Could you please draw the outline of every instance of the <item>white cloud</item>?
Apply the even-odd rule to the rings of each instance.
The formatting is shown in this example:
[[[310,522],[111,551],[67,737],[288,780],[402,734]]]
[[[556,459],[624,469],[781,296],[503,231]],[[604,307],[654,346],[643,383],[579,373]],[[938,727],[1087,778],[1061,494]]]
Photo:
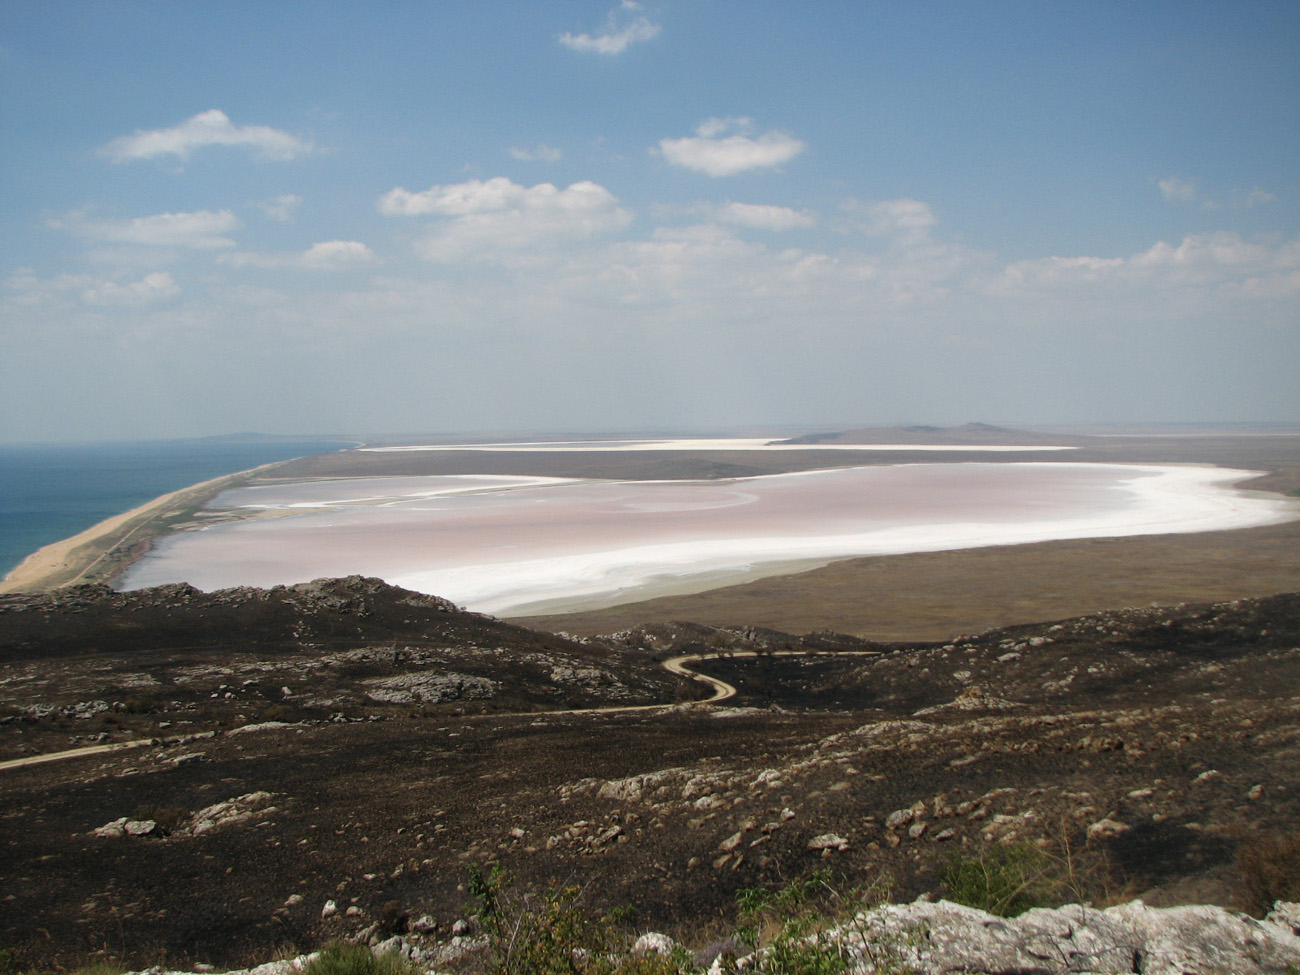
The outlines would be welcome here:
[[[295,211],[303,203],[302,198],[294,194],[285,194],[260,202],[256,205],[270,218],[278,222],[291,222]]]
[[[165,213],[125,220],[90,220],[83,211],[49,223],[54,229],[64,229],[80,237],[113,243],[141,245],[153,247],[179,247],[199,249],[235,247],[235,241],[223,235],[242,225],[230,210]]]
[[[642,10],[641,4],[625,0],[622,4],[608,15],[604,26],[598,34],[573,34],[567,32],[559,36],[559,42],[570,50],[608,55],[620,54],[633,44],[649,41],[660,34],[661,26],[652,22],[642,14],[627,22],[625,15]]]
[[[518,147],[511,147],[508,151],[512,158],[521,161],[559,162],[563,154],[561,150],[545,144],[540,144],[530,149]]]
[[[774,205],[764,205],[729,202],[714,209],[713,213],[715,218],[725,223],[757,229],[781,231],[814,226],[816,222],[815,216],[809,211]]]
[[[155,272],[145,276],[142,280],[121,284],[110,281],[102,282],[89,286],[82,291],[83,300],[88,304],[97,305],[122,305],[137,306],[177,295],[181,292],[169,273],[163,272]]]
[[[590,181],[577,182],[562,190],[546,182],[528,188],[501,176],[484,181],[474,180],[458,184],[436,185],[425,191],[411,192],[399,187],[382,197],[377,205],[381,213],[391,216],[414,216],[425,215],[454,218],[433,224],[430,235],[417,246],[421,254],[430,260],[447,261],[469,256],[518,260],[521,252],[534,245],[544,249],[557,239],[579,240],[621,229],[631,221],[631,213],[619,207],[617,199],[603,187]],[[547,257],[540,249],[537,258]]]
[[[1182,177],[1170,177],[1165,179],[1158,180],[1157,184],[1165,200],[1171,202],[1195,203],[1200,199],[1196,181]]]
[[[1095,284],[1105,279],[1110,272],[1122,268],[1125,263],[1123,258],[1082,257],[1053,257],[1015,262],[1004,268],[1000,278],[991,285],[992,290],[999,292],[1008,292],[1039,289],[1062,285]]]
[[[1051,257],[1010,263],[990,285],[992,292],[1005,293],[1085,288],[1092,296],[1145,295],[1152,305],[1171,300],[1197,302],[1212,294],[1275,298],[1300,293],[1300,242],[1292,241],[1279,246],[1248,242],[1234,232],[1187,235],[1176,245],[1162,241],[1130,257]]]
[[[922,243],[929,238],[930,230],[939,222],[927,203],[915,199],[904,198],[868,204],[863,204],[857,201],[849,201],[845,206],[846,210],[863,218],[862,230],[870,235],[890,237],[896,242],[910,245]]]
[[[695,131],[698,136],[712,138],[731,130],[737,130],[741,132],[752,131],[753,126],[752,119],[747,117],[714,117],[697,124]]]
[[[174,156],[185,161],[194,150],[207,146],[242,146],[252,148],[263,158],[284,161],[311,151],[314,147],[311,142],[266,126],[235,126],[225,113],[216,108],[200,113],[169,129],[138,130],[132,134],[114,139],[100,149],[99,153],[116,162],[152,159],[163,156]]]
[[[1134,256],[1130,263],[1135,267],[1174,266],[1181,267],[1236,266],[1258,264],[1268,259],[1269,249],[1261,245],[1247,243],[1236,233],[1220,232],[1211,234],[1189,235],[1176,247],[1161,241],[1145,252]]]
[[[334,240],[315,244],[306,251],[274,254],[243,252],[219,255],[217,259],[218,263],[232,267],[282,268],[313,270],[343,270],[375,264],[378,260],[372,250],[361,242]]]
[[[302,257],[302,266],[310,268],[329,269],[374,263],[377,259],[373,252],[363,243],[352,241],[333,240],[314,244]]]
[[[755,137],[745,134],[753,128],[749,118],[711,118],[699,124],[695,130],[695,136],[676,139],[662,139],[657,149],[669,163],[717,177],[732,175],[754,169],[773,168],[791,160],[805,149],[805,142],[774,130]]]
[[[532,191],[504,177],[496,177],[485,181],[473,180],[457,184],[436,185],[425,191],[412,192],[400,187],[394,189],[381,198],[378,205],[380,212],[388,216],[408,216],[434,214],[443,215],[458,215],[503,210],[525,201]],[[535,189],[543,194],[556,188],[551,184],[540,184]]]
[[[1277,201],[1278,197],[1274,194],[1257,187],[1247,191],[1241,191],[1233,195],[1236,206],[1247,208]]]
[[[1171,177],[1156,181],[1164,199],[1169,202],[1194,205],[1207,210],[1222,209],[1225,205],[1221,199],[1205,195],[1196,180],[1183,177]],[[1259,187],[1255,187],[1249,190],[1235,189],[1230,192],[1227,205],[1236,209],[1246,209],[1277,201],[1276,195]]]
[[[23,267],[17,269],[4,280],[4,287],[11,295],[6,302],[21,307],[64,307],[68,305],[68,295],[93,286],[96,281],[87,274],[61,274],[51,278],[41,278],[35,268]]]
[[[4,285],[13,295],[12,301],[19,306],[32,307],[75,307],[77,297],[85,304],[96,306],[140,306],[177,295],[181,292],[170,274],[163,272],[148,273],[140,280],[123,283],[112,279],[102,279],[83,274],[63,274],[48,278],[40,278],[32,268],[20,268],[5,281]]]
[[[882,415],[910,419],[950,392],[960,417],[1014,406],[1026,415],[1062,404],[1100,415],[1127,396],[1141,409],[1201,410],[1207,387],[1219,384],[1225,410],[1253,408],[1263,418],[1294,410],[1295,312],[1300,286],[1300,241],[1213,234],[1171,239],[1118,256],[1064,255],[1008,264],[949,239],[924,201],[862,201],[855,212],[883,233],[926,234],[911,246],[886,246],[896,238],[843,237],[821,249],[783,247],[766,234],[742,233],[705,205],[693,208],[701,223],[590,241],[555,203],[564,192],[506,183],[488,193],[483,182],[430,188],[415,209],[421,249],[430,257],[481,256],[497,262],[349,275],[341,286],[304,289],[290,274],[177,276],[184,294],[146,304],[169,291],[163,278],[150,289],[141,272],[39,278],[37,271],[16,271],[9,280],[0,315],[52,364],[38,380],[51,400],[96,403],[102,376],[154,375],[197,413],[226,407],[230,383],[243,382],[250,415],[281,415],[285,375],[307,420],[375,428],[395,416],[439,416],[464,425],[580,425],[596,415],[615,425],[753,421],[756,411],[788,409],[761,417],[791,422],[808,415]],[[6,395],[38,389],[27,360],[9,357]],[[617,202],[611,198],[582,212],[598,226],[617,225]],[[68,378],[69,348],[83,370]],[[156,412],[157,388],[140,407]],[[341,384],[359,393],[339,401]],[[233,253],[221,261],[253,263]]]

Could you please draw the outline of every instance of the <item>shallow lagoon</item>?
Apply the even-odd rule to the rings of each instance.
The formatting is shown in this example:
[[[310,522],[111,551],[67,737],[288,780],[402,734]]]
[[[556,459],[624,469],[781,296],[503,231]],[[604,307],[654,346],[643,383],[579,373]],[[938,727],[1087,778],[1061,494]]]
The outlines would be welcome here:
[[[924,463],[820,470],[740,479],[696,481],[607,481],[485,475],[352,478],[253,487],[224,493],[211,507],[238,510],[248,518],[165,538],[126,575],[126,589],[184,580],[205,590],[241,585],[267,586],[358,573],[452,599],[474,610],[502,615],[574,610],[705,588],[820,565],[840,558],[1077,538],[1241,528],[1295,518],[1294,502],[1236,491],[1229,486],[1252,472],[1193,466],[1172,467],[1069,463]]]

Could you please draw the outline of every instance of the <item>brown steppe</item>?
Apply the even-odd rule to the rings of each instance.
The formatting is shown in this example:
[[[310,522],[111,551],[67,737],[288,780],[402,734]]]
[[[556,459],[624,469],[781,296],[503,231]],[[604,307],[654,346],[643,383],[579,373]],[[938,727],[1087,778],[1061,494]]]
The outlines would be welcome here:
[[[1226,600],[1300,590],[1300,521],[1239,531],[1076,540],[846,560],[818,569],[689,595],[665,597],[588,612],[513,619],[521,625],[584,636],[617,631],[656,620],[686,620],[718,626],[755,625],[799,634],[827,628],[875,640],[939,640],[1033,620],[1055,620],[1121,606]]]

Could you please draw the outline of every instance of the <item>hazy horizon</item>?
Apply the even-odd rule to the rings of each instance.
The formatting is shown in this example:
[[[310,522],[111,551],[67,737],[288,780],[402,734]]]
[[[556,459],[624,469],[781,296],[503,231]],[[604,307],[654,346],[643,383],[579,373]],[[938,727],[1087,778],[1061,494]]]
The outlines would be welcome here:
[[[327,442],[354,441],[359,445],[503,443],[509,441],[547,443],[559,440],[647,440],[687,437],[749,438],[756,435],[775,439],[819,433],[833,434],[864,430],[954,430],[973,425],[991,426],[1011,432],[1038,432],[1048,434],[1154,436],[1207,432],[1254,434],[1300,435],[1300,421],[1185,421],[1051,424],[989,424],[976,420],[946,424],[914,423],[874,424],[858,422],[831,424],[742,425],[730,427],[615,429],[494,429],[451,431],[398,432],[321,430],[312,432],[290,431],[271,433],[250,430],[189,436],[86,439],[0,441],[0,448],[13,449],[212,442],[216,444],[267,441],[316,441]]]
[[[445,434],[795,430],[979,422],[1024,429],[1177,423],[1292,424],[1300,414],[1300,77],[1300,7],[1292,3],[766,4],[582,0],[560,4],[253,2],[166,4],[135,0],[10,0],[0,17],[0,444],[186,439],[252,429],[283,436],[337,435],[339,431],[446,430]]]

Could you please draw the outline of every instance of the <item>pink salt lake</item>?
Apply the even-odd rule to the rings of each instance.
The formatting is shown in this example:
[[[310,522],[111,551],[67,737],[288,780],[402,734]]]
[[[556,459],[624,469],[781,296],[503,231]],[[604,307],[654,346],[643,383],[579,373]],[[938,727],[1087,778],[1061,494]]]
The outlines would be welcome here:
[[[1295,502],[1232,490],[1230,485],[1253,473],[1204,467],[1001,462],[997,463],[929,463],[832,469],[740,479],[700,481],[608,481],[478,475],[352,478],[252,487],[222,493],[209,507],[238,510],[249,518],[165,537],[127,573],[126,589],[184,581],[206,590],[242,585],[268,586],[350,574],[375,576],[411,589],[444,596],[474,610],[503,615],[569,610],[702,589],[817,566],[840,558],[1074,538],[1213,530],[1279,522],[1300,516]]]

